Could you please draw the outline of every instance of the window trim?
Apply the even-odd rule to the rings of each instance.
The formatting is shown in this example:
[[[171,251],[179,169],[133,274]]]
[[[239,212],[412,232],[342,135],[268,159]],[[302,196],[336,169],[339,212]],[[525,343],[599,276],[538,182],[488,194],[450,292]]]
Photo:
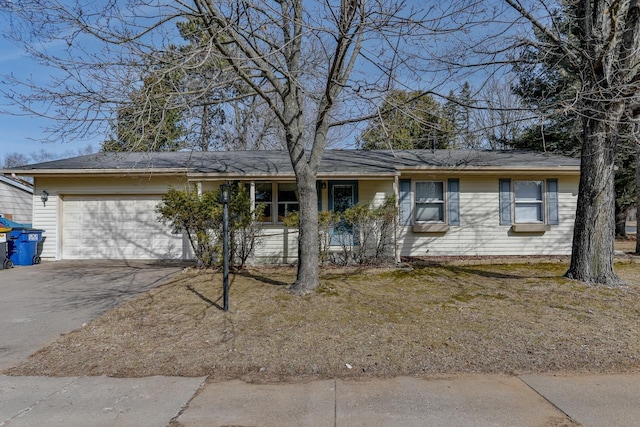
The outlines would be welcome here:
[[[547,204],[546,195],[547,191],[545,179],[517,179],[513,178],[512,183],[511,195],[512,201],[512,224],[515,225],[519,224],[540,225],[547,225]],[[536,200],[518,201],[516,197],[516,183],[520,183],[523,182],[533,182],[540,183],[540,199]],[[538,221],[517,221],[517,208],[518,204],[534,204],[539,205],[540,213],[542,220]]]
[[[439,177],[435,180],[433,176],[419,179],[414,178],[399,179],[399,198],[400,216],[399,218],[401,227],[411,227],[412,232],[419,233],[446,234],[451,227],[457,227],[461,225],[461,211],[460,202],[461,186],[459,177]],[[443,211],[444,221],[417,221],[416,216],[416,183],[423,182],[443,182]]]
[[[437,180],[433,179],[431,180],[416,180],[412,181],[412,208],[413,212],[412,217],[413,225],[420,229],[426,230],[429,225],[448,225],[448,189],[447,180],[443,179]],[[436,182],[442,183],[442,199],[435,202],[431,201],[423,202],[419,202],[417,196],[417,184],[422,183],[438,183]],[[418,203],[425,204],[442,204],[442,220],[432,221],[421,221],[417,219],[417,207]]]

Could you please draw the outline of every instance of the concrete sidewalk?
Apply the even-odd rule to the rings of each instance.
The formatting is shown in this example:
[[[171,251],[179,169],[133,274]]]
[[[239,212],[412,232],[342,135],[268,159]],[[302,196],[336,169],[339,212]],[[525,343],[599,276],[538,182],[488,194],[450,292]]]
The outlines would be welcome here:
[[[203,383],[206,378],[152,377],[133,379],[101,377],[77,377],[61,378],[39,377],[16,377],[0,376],[0,426],[23,427],[31,426],[102,427],[122,426],[129,427],[163,427],[168,425],[171,419],[177,416]]]
[[[212,383],[202,387],[205,378],[154,377],[135,379],[120,379],[104,377],[54,378],[0,376],[0,426],[165,426],[171,424],[185,426],[417,426],[510,426],[565,427],[583,425],[588,427],[640,425],[640,374],[625,375],[593,375],[571,376],[529,375],[518,377],[483,375],[442,377],[437,379],[422,379],[405,377],[360,381],[328,380],[294,384],[257,385],[236,381]]]
[[[427,380],[404,377],[384,380],[358,381],[331,380],[285,386],[269,385],[248,385],[238,381],[208,385],[191,403],[188,409],[177,419],[183,426],[255,426],[371,426],[542,426],[550,422],[562,422],[566,417],[516,377],[474,376],[445,379]]]

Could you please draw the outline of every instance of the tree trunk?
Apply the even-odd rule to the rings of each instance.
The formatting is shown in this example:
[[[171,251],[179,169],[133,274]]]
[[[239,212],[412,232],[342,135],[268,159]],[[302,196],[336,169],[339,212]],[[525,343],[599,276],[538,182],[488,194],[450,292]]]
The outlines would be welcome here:
[[[295,175],[298,193],[299,211],[299,224],[297,277],[291,288],[292,293],[305,294],[316,289],[319,284],[319,256],[318,233],[318,208],[316,186],[316,177],[320,160],[308,157],[304,147],[302,108],[303,103],[301,92],[294,86],[285,98],[283,115],[287,124],[285,128],[287,148]],[[314,141],[314,148],[319,142]]]
[[[315,290],[319,284],[319,253],[318,230],[318,205],[316,187],[316,175],[306,167],[306,171],[296,174],[296,178],[298,191],[299,209],[299,227],[297,278],[291,288],[293,292],[303,294]]]
[[[622,282],[613,271],[615,191],[614,187],[615,153],[617,139],[616,126],[622,114],[623,106],[612,106],[604,117],[586,118],[583,130],[583,143],[581,161],[581,172],[570,267],[565,277],[593,284],[617,285]]]
[[[635,254],[640,256],[640,240],[638,230],[638,226],[640,222],[638,219],[640,216],[640,141],[636,141],[636,203],[636,245]]]
[[[624,208],[620,207],[618,203],[616,203],[615,210],[615,236],[625,238],[627,237],[626,228],[626,220],[628,213],[628,207]]]

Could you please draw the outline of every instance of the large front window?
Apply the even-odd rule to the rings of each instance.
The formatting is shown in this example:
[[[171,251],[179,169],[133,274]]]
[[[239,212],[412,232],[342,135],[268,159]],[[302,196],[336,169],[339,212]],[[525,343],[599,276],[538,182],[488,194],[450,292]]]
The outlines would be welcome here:
[[[445,214],[444,181],[420,181],[415,183],[415,222],[437,223],[436,222],[445,222]]]
[[[286,215],[299,211],[299,206],[297,188],[295,183],[283,183],[261,182],[255,182],[255,197],[254,201],[256,206],[263,206],[263,212],[261,221],[270,223],[283,221]]]
[[[544,222],[544,216],[543,181],[514,181],[515,222],[516,223],[540,223]]]

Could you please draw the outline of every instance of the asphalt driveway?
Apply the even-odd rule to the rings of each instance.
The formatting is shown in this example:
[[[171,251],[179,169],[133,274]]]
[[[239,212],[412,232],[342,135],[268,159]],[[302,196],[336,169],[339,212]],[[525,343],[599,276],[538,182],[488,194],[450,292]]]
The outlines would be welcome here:
[[[7,270],[0,270],[0,371],[9,368],[63,334],[78,328],[128,299],[159,285],[181,270],[182,265],[174,263],[100,261],[55,261],[27,267],[17,267]]]

